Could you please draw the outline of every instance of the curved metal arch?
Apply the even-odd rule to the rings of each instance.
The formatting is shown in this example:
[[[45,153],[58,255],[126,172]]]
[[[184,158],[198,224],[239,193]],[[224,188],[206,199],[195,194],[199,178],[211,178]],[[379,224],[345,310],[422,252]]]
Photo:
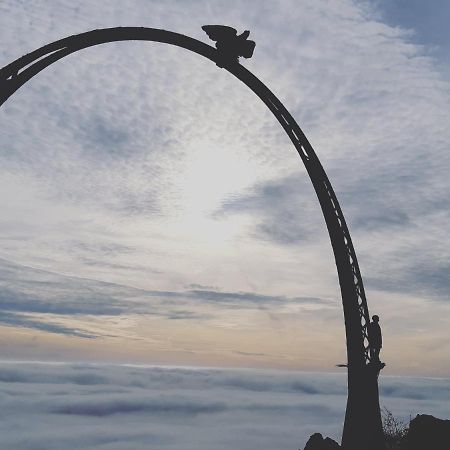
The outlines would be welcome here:
[[[279,122],[292,142],[303,162],[316,192],[327,226],[336,262],[343,305],[346,335],[349,391],[343,437],[343,443],[347,449],[364,449],[381,448],[380,441],[381,420],[379,416],[378,390],[374,371],[370,369],[370,359],[367,326],[370,320],[363,283],[356,255],[344,216],[331,184],[314,150],[299,126],[281,102],[270,90],[267,86],[248,70],[237,62],[224,62],[215,48],[193,38],[177,33],[160,29],[141,27],[118,27],[96,30],[72,36],[53,42],[25,55],[0,69],[0,106],[20,87],[42,70],[65,56],[85,48],[109,42],[136,40],[152,41],[170,44],[189,50],[209,59],[225,69],[249,87],[267,106]],[[375,380],[376,398],[372,395],[366,395],[364,389],[374,385]],[[378,423],[370,425],[366,423],[371,418]]]

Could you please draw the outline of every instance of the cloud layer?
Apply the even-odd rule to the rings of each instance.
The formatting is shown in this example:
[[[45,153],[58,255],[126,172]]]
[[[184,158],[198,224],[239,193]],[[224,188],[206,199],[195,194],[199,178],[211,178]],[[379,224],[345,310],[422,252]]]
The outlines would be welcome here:
[[[340,438],[345,402],[346,388],[345,375],[290,372],[97,365],[69,364],[2,363],[0,374],[2,416],[1,427],[3,445],[17,449],[57,449],[64,448],[83,449],[201,449],[212,448],[221,449],[238,448],[246,450],[302,447],[312,432],[320,431],[336,439]],[[398,416],[405,419],[418,413],[428,413],[443,417],[450,415],[445,399],[448,395],[448,380],[424,379],[401,379],[385,377],[381,382],[381,402]]]

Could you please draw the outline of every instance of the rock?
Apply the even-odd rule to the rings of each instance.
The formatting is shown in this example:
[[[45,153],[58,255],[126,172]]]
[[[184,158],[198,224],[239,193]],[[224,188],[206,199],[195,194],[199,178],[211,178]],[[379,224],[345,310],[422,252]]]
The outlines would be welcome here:
[[[340,450],[341,448],[337,442],[333,440],[328,437],[324,439],[321,433],[314,433],[309,439],[304,449],[305,450]]]
[[[311,435],[305,446],[304,450],[315,450],[320,449],[323,443],[323,438],[322,434],[318,433],[313,433],[315,434]]]
[[[341,446],[335,441],[328,437],[324,439],[324,450],[337,450],[341,449]]]
[[[450,447],[450,420],[446,420],[438,419],[430,415],[417,415],[410,423],[409,431],[407,437],[406,450],[423,450],[427,449],[438,450],[448,450]]]

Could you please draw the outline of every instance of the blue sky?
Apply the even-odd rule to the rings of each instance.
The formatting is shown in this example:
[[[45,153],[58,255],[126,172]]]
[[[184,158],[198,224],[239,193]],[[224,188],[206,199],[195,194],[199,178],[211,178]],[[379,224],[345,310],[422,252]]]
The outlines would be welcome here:
[[[143,42],[110,44],[82,51],[51,66],[23,87],[1,108],[0,193],[2,250],[0,256],[0,291],[2,357],[8,359],[75,360],[332,370],[335,364],[345,362],[345,342],[339,290],[331,248],[315,194],[297,155],[276,120],[250,91],[208,61],[171,46]],[[442,2],[430,4],[415,2],[363,2],[350,0],[233,2],[207,1],[136,1],[124,2],[2,2],[0,23],[2,31],[1,66],[48,42],[90,29],[117,26],[153,26],[183,33],[208,42],[200,26],[209,23],[224,23],[250,30],[257,47],[253,58],[242,62],[279,96],[310,140],[329,175],[347,218],[365,281],[370,312],[381,316],[388,374],[449,376],[449,251],[448,115],[450,100],[446,14],[449,8]]]
[[[450,4],[445,0],[434,0],[431,2],[424,2],[420,0],[376,0],[372,3],[380,10],[381,18],[389,24],[411,30],[413,42],[423,45],[432,53],[436,56],[436,60],[444,67],[449,68],[450,64],[450,51],[449,47],[450,37],[450,32],[447,26],[450,18]]]

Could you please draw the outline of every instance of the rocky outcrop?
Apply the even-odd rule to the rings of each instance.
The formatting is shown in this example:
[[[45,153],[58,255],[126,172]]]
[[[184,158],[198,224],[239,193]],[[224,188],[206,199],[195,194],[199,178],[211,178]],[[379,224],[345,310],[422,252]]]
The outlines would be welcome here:
[[[442,420],[430,415],[417,415],[414,419],[410,421],[409,430],[405,429],[397,439],[392,439],[392,436],[386,435],[386,448],[390,450],[446,450],[450,449],[450,420]],[[327,437],[324,439],[321,433],[315,433],[309,439],[303,450],[343,450],[341,446],[335,441]],[[390,441],[387,437],[391,437]]]
[[[438,419],[430,415],[417,415],[410,423],[408,435],[407,433],[405,450],[424,450],[428,449],[437,450],[448,450],[450,447],[450,420],[446,420]]]
[[[305,450],[340,450],[341,448],[339,444],[335,441],[329,438],[323,438],[322,434],[318,433],[314,433],[309,439],[304,449]]]

